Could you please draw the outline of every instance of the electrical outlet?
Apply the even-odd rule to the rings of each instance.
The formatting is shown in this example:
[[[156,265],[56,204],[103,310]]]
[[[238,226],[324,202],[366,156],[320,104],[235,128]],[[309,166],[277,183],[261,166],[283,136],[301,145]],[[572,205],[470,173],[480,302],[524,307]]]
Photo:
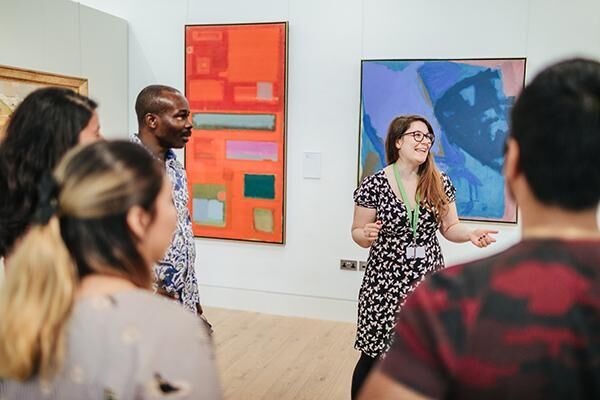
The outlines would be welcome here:
[[[340,262],[340,269],[344,270],[355,271],[357,270],[357,261],[353,260],[347,260],[341,259]]]
[[[365,271],[367,266],[367,261],[359,261],[358,266],[358,271]]]

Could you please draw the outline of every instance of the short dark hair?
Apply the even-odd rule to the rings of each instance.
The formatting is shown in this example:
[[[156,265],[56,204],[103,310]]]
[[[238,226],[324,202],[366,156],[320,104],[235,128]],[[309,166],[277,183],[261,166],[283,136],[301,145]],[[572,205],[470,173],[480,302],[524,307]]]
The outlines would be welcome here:
[[[144,116],[149,113],[160,115],[166,109],[167,105],[162,99],[164,93],[172,93],[181,94],[180,90],[164,85],[151,85],[144,88],[137,96],[135,106],[135,110],[140,127],[143,123]]]
[[[43,173],[52,171],[64,154],[78,143],[80,133],[90,121],[97,106],[93,100],[65,88],[50,87],[36,90],[28,95],[20,104],[11,116],[7,125],[4,139],[0,144],[0,218],[0,256],[5,255],[13,245],[16,239],[22,235],[29,224],[37,203],[37,184]]]
[[[536,198],[543,203],[571,210],[581,210],[596,207],[600,199],[600,62],[578,58],[564,61],[551,66],[544,70],[523,90],[512,111],[511,126],[511,135],[519,145],[519,166],[527,180]]]

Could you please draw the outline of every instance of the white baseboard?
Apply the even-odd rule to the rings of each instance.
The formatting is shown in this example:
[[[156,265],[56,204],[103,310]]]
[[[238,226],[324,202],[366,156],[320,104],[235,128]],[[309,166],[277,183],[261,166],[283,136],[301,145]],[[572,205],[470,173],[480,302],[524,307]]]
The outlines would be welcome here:
[[[357,301],[349,300],[281,293],[249,289],[204,285],[199,285],[202,305],[207,306],[256,312],[279,315],[348,322],[356,323],[357,311]]]

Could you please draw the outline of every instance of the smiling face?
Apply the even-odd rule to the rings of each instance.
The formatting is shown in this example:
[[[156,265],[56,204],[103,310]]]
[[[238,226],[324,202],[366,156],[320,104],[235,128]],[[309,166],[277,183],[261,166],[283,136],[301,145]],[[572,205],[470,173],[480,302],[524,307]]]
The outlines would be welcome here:
[[[189,119],[190,115],[190,111],[188,102],[182,94],[177,92],[165,92],[162,93],[161,100],[164,104],[164,109],[160,114],[156,115],[156,128],[154,132],[157,139],[163,148],[183,148],[189,140],[191,135],[192,125]]]
[[[432,142],[428,136],[432,134],[426,124],[421,121],[413,121],[406,131],[396,142],[396,147],[398,150],[399,159],[417,165],[421,165],[427,160],[432,144]],[[420,136],[418,133],[414,135],[412,134],[417,132],[424,134],[423,140],[420,142],[414,138]]]

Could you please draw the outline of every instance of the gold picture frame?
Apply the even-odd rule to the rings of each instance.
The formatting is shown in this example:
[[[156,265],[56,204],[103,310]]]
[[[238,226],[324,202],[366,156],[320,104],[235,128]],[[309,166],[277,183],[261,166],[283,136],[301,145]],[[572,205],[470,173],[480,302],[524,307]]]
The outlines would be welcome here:
[[[18,104],[31,92],[41,87],[56,86],[69,88],[82,95],[88,95],[88,80],[83,78],[68,76],[0,65],[0,140],[2,139],[5,126],[10,116]]]

